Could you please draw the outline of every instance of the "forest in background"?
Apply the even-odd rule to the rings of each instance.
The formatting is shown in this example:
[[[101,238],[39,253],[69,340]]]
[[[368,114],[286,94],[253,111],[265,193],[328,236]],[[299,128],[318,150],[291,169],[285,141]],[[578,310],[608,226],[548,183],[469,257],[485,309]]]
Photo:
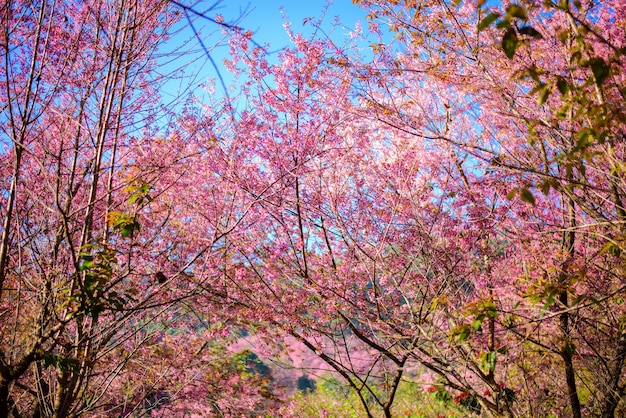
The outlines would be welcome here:
[[[576,1],[352,0],[368,17],[340,41],[328,35],[316,17],[303,23],[319,29],[306,36],[286,24],[291,44],[272,57],[251,32],[191,3],[160,0],[4,0],[0,10],[0,417],[160,417],[354,416],[617,417],[626,413],[626,204],[626,109],[626,1]],[[184,72],[164,69],[162,47],[190,14],[212,22],[230,46],[225,65],[236,81],[227,94],[193,90],[169,104],[161,99],[163,86]]]

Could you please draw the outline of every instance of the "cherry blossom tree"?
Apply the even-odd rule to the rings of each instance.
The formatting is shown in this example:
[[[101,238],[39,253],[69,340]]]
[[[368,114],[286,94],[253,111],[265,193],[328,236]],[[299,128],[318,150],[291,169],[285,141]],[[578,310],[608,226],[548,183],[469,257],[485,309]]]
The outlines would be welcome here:
[[[154,57],[180,13],[196,9],[174,2],[8,2],[2,7],[0,83],[2,226],[0,241],[0,416],[52,416],[160,414],[211,416],[254,416],[280,408],[270,374],[251,352],[227,353],[225,346],[239,328],[265,343],[267,354],[303,345],[354,391],[366,416],[392,416],[399,387],[410,383],[457,401],[467,413],[501,416],[617,416],[624,410],[626,342],[624,296],[624,121],[623,101],[624,4],[523,2],[493,6],[471,2],[358,0],[369,12],[368,33],[355,32],[340,46],[319,28],[307,39],[287,28],[293,44],[273,63],[249,33],[234,27],[228,66],[243,82],[240,95],[201,104],[190,100],[175,114],[157,104],[162,81]],[[371,54],[358,49],[373,38]]]
[[[215,177],[210,160],[217,138],[201,134],[225,108],[217,100],[210,114],[200,116],[188,105],[176,116],[159,101],[159,89],[169,80],[158,65],[162,45],[180,14],[181,8],[168,2],[120,1],[81,2],[7,1],[0,6],[1,29],[0,110],[1,173],[0,294],[0,416],[125,416],[163,408],[202,415],[220,414],[219,408],[248,409],[228,404],[231,392],[211,390],[213,384],[238,380],[242,370],[225,367],[221,376],[211,376],[210,369],[226,362],[214,341],[224,332],[224,322],[194,298],[202,292],[204,301],[212,273],[209,262],[204,270],[191,268],[197,262],[211,256],[242,213],[234,213],[231,193]],[[260,386],[250,383],[239,395],[242,405],[253,405],[265,399]],[[203,237],[184,236],[191,219],[203,216],[192,223],[203,228]],[[202,191],[202,207],[194,198]]]
[[[244,90],[248,104],[229,136],[238,170],[231,172],[232,182],[250,198],[249,215],[229,237],[227,262],[223,268],[240,315],[266,332],[295,336],[334,370],[359,394],[368,417],[378,407],[390,417],[396,389],[403,379],[416,379],[457,396],[470,411],[496,416],[588,415],[613,416],[624,406],[623,260],[622,53],[624,34],[615,23],[623,21],[621,5],[520,4],[489,8],[469,2],[360,1],[370,12],[370,30],[385,40],[383,24],[396,34],[394,42],[375,42],[373,59],[369,61],[326,40],[315,41],[292,35],[294,47],[282,55],[280,65],[269,65],[259,49],[249,48],[245,38],[235,45],[231,65],[251,77]]]
[[[447,198],[434,183],[447,181],[450,168],[445,159],[430,153],[423,143],[408,141],[404,134],[375,119],[354,92],[353,73],[344,51],[328,41],[311,41],[293,34],[294,47],[280,55],[281,65],[270,65],[259,49],[248,50],[245,36],[233,48],[232,68],[247,68],[250,79],[246,87],[247,106],[230,136],[238,170],[229,175],[252,202],[248,216],[229,236],[228,262],[224,267],[224,276],[232,281],[228,296],[238,301],[239,316],[267,332],[293,336],[321,358],[357,392],[369,417],[378,407],[390,417],[396,391],[406,372],[420,355],[444,357],[436,341],[449,339],[451,315],[440,301],[453,296],[467,300],[474,286],[464,275],[475,266],[465,260],[465,254],[482,247],[482,230],[468,238],[463,221],[449,212]],[[421,337],[429,338],[427,343],[418,344]]]
[[[621,173],[623,145],[622,74],[624,33],[613,24],[623,20],[623,5],[564,3],[537,5],[531,2],[487,9],[471,3],[364,2],[371,7],[372,18],[381,17],[398,34],[399,48],[380,51],[375,81],[366,87],[380,120],[439,150],[450,150],[451,178],[456,180],[453,201],[472,222],[466,227],[491,232],[485,248],[506,252],[504,261],[487,253],[482,269],[488,273],[482,298],[494,304],[487,313],[473,303],[467,306],[470,317],[491,319],[488,361],[500,365],[501,352],[518,346],[519,370],[507,359],[502,366],[510,369],[501,385],[517,398],[509,414],[520,410],[520,399],[543,399],[529,407],[530,413],[541,415],[559,410],[561,414],[614,416],[624,393],[622,303],[624,284],[620,274],[624,184]],[[468,327],[458,322],[452,334],[465,340]],[[486,230],[480,222],[490,222]]]

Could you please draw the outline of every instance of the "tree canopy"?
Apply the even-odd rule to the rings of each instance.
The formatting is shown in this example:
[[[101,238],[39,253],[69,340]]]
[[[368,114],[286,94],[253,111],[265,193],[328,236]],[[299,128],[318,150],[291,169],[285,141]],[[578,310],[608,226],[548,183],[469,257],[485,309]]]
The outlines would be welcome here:
[[[118,1],[62,2],[15,0],[0,8],[0,215],[0,416],[222,416],[299,415],[260,355],[281,357],[300,347],[350,390],[364,416],[398,416],[397,397],[407,384],[456,404],[466,414],[499,417],[533,416],[616,417],[626,412],[626,282],[624,271],[626,234],[625,103],[626,3],[597,1],[492,3],[481,1],[354,0],[369,13],[366,29],[353,28],[342,44],[321,29],[308,38],[287,27],[292,44],[273,58],[239,26],[222,25],[231,47],[226,67],[238,77],[240,88],[201,104],[192,95],[182,108],[166,109],[157,97],[164,78],[156,59],[174,24],[196,5],[174,2]],[[254,335],[264,352],[229,351],[229,343],[242,333]],[[296,375],[306,394],[325,388],[309,378],[310,369]]]

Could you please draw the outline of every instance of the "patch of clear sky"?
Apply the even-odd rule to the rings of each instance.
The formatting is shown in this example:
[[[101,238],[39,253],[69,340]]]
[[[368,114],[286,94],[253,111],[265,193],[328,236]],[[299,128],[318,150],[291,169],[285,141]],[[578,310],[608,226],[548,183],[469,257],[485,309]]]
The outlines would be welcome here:
[[[338,27],[330,34],[331,38],[341,44],[341,37],[347,37],[358,21],[365,25],[366,13],[350,0],[246,0],[217,0],[205,1],[201,0],[185,13],[182,9],[183,17],[174,29],[174,34],[161,51],[164,55],[175,50],[175,57],[164,57],[160,59],[163,73],[178,72],[178,77],[166,83],[161,90],[165,102],[187,97],[191,94],[202,95],[201,88],[205,83],[214,84],[215,94],[222,95],[224,91],[222,83],[228,88],[232,88],[233,76],[226,69],[223,62],[230,54],[223,28],[209,19],[216,19],[217,14],[223,18],[225,23],[254,32],[254,43],[263,47],[267,46],[270,61],[277,61],[278,51],[290,45],[290,40],[284,25],[289,22],[293,32],[311,35],[315,29],[310,23],[303,23],[308,19],[315,21],[323,17],[321,28],[328,33],[337,20],[346,27]],[[205,15],[208,19],[199,16],[196,12]]]

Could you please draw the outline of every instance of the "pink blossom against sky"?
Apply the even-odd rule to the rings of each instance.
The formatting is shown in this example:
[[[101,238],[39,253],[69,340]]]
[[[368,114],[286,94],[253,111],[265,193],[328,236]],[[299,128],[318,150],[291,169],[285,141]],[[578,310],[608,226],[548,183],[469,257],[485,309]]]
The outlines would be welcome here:
[[[220,77],[230,93],[238,87],[233,85],[233,76],[225,69],[224,62],[229,52],[227,35],[215,20],[250,31],[254,34],[252,40],[258,45],[267,49],[272,58],[282,49],[289,46],[290,41],[286,25],[295,33],[302,33],[306,36],[311,36],[317,30],[316,37],[328,36],[339,44],[366,20],[366,13],[350,0],[305,0],[219,0],[200,2],[188,13],[189,19],[184,15],[161,53],[169,56],[162,59],[165,74],[184,65],[186,69],[172,82],[168,82],[166,88],[162,89],[164,101],[180,99],[186,97],[190,93],[200,95],[199,87],[207,87],[211,93],[223,94]],[[314,22],[322,19],[321,30],[316,29]],[[197,16],[195,12],[204,14],[213,21]],[[173,60],[169,52],[174,52],[179,56]]]

